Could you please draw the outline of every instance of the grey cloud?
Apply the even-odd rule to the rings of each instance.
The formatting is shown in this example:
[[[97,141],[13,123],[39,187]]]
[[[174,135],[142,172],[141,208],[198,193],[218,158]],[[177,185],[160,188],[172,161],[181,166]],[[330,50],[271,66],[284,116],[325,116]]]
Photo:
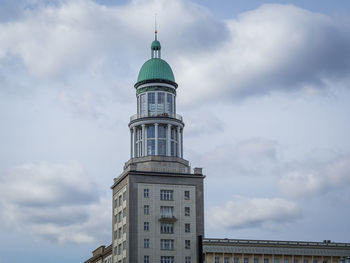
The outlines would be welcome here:
[[[350,186],[350,156],[343,156],[334,159],[322,162],[312,162],[294,163],[280,179],[279,184],[283,193],[294,198],[301,198],[322,195],[328,192],[341,188],[345,188]]]
[[[215,229],[216,228],[239,228],[270,227],[274,225],[282,224],[294,221],[302,216],[301,210],[296,203],[280,198],[252,198],[241,196],[234,196],[231,200],[226,202],[222,205],[209,208],[208,212],[206,214],[206,220],[208,227]]]
[[[12,228],[17,231],[29,234],[36,238],[41,238],[60,243],[70,242],[77,243],[86,243],[104,239],[107,235],[107,227],[101,227],[101,222],[108,226],[110,218],[110,211],[105,208],[110,206],[108,201],[100,195],[98,186],[91,182],[80,165],[76,163],[62,164],[41,163],[37,164],[31,164],[23,165],[16,167],[8,174],[1,178],[0,192],[0,206],[1,210],[0,217],[4,223],[4,226]]]
[[[191,61],[185,59],[178,63],[178,68],[185,69],[180,72],[181,82],[190,89],[185,90],[184,98],[195,98],[202,100],[217,99],[222,100],[231,99],[239,99],[281,91],[288,92],[318,92],[340,86],[347,89],[349,78],[347,73],[350,68],[350,27],[344,24],[340,19],[310,12],[291,5],[264,5],[257,9],[240,15],[237,20],[227,20],[227,26],[230,30],[231,39],[222,43],[221,48],[213,52],[208,52],[205,56],[191,57]]]

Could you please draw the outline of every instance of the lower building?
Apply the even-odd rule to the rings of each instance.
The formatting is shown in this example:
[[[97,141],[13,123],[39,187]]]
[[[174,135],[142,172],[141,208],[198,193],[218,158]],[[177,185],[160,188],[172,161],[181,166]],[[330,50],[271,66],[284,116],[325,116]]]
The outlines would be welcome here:
[[[207,263],[350,263],[350,243],[337,243],[326,240],[321,242],[280,241],[258,240],[224,239],[204,239],[203,244],[203,250],[205,261]]]
[[[203,240],[203,262],[206,263],[350,263],[350,243],[338,243],[327,240],[320,242],[289,241],[256,240],[234,239],[213,239],[207,238]],[[93,251],[93,257],[84,263],[111,263],[106,260],[112,257],[111,245],[104,250],[104,246]],[[180,260],[175,263],[188,262]],[[160,262],[160,260],[153,260],[152,262]]]

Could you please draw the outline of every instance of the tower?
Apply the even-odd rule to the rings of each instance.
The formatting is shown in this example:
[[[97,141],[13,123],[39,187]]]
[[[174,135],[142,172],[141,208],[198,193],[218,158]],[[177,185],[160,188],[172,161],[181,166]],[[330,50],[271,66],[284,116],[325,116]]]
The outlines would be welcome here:
[[[153,262],[166,263],[196,263],[201,254],[198,240],[204,233],[203,182],[204,177],[201,168],[195,168],[193,174],[188,161],[183,158],[183,130],[185,125],[181,116],[176,113],[176,94],[178,86],[176,82],[171,68],[167,62],[161,58],[161,46],[157,38],[157,31],[155,31],[155,39],[151,45],[151,59],[147,60],[140,69],[135,87],[137,102],[137,113],[130,118],[130,160],[125,163],[124,170],[120,176],[114,179],[113,189],[113,215],[112,222],[113,236],[112,240],[113,262],[118,263],[149,263]]]

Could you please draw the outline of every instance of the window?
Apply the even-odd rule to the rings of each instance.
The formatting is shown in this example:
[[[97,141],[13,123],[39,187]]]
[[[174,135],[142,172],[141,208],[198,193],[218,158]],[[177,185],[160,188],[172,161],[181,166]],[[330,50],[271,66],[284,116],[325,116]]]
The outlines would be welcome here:
[[[122,230],[121,226],[118,230],[118,238],[121,238],[122,234]]]
[[[298,259],[294,259],[294,263],[299,263],[299,260]]]
[[[285,258],[283,262],[285,263],[289,263],[289,259],[287,258]],[[313,262],[316,263],[318,262]]]
[[[123,245],[122,246],[123,248],[121,249],[126,250],[126,241],[123,241]]]
[[[274,263],[280,263],[280,259],[278,258],[274,258]]]
[[[155,126],[151,125],[153,126],[148,126],[147,131],[147,154],[150,155],[155,155]]]
[[[155,93],[153,92],[149,93],[148,94],[148,116],[155,116],[156,114],[156,108],[155,97]]]
[[[234,263],[239,263],[240,261],[238,257],[234,257]]]
[[[126,263],[126,258],[123,258],[122,262],[125,263]]]
[[[113,251],[115,256],[116,254],[117,256],[117,247],[114,247]]]
[[[174,224],[172,223],[161,223],[161,233],[163,233],[172,234],[174,231]]]
[[[190,216],[190,207],[185,207],[185,216]]]
[[[120,255],[121,254],[122,246],[120,243],[118,246],[118,255]]]
[[[259,263],[259,258],[254,258],[254,263]],[[289,262],[284,262],[287,263]]]
[[[165,200],[172,201],[173,199],[173,190],[160,190],[160,200]]]
[[[190,224],[189,223],[185,223],[185,231],[186,233],[190,233]]]
[[[167,94],[166,109],[165,108],[166,112],[167,113],[171,115],[173,112],[173,95],[169,94]]]
[[[126,190],[123,194],[123,201],[126,201]]]
[[[174,263],[174,257],[172,256],[161,256],[161,263]]]
[[[149,248],[149,239],[144,239],[144,248]]]
[[[172,127],[171,130],[171,156],[176,156],[178,155],[177,150],[177,129],[176,127]]]
[[[308,263],[309,262],[308,259],[305,259],[304,258],[303,263]]]
[[[149,231],[149,222],[144,222],[144,231]]]
[[[118,214],[118,222],[121,222],[122,218],[122,214],[121,210]]]
[[[122,204],[122,195],[119,195],[118,201],[118,205],[121,206]]]
[[[122,213],[124,218],[125,216],[126,218],[126,208],[124,208]]]
[[[264,258],[264,263],[269,263],[269,258]]]
[[[161,92],[158,92],[157,97],[158,95],[157,104],[157,114],[160,115],[164,114],[165,110],[165,93]]]
[[[144,205],[144,215],[149,215],[149,205]]]
[[[117,231],[116,229],[114,232],[114,239],[117,239],[118,238]]]
[[[172,206],[161,206],[161,217],[164,218],[170,218],[174,217],[173,213],[173,209],[174,210]]]
[[[318,261],[319,260],[315,259],[314,258],[313,263],[318,263]]]
[[[141,117],[147,116],[147,111],[146,106],[147,108],[146,101],[146,94],[141,94],[140,97],[140,107],[141,113],[140,111]]]
[[[149,198],[149,189],[144,189],[144,198]]]
[[[185,258],[185,263],[191,263],[191,257],[187,256]]]
[[[220,258],[216,256],[215,259],[214,263],[215,262],[216,263],[220,263]]]
[[[249,258],[244,258],[244,263],[249,263]]]
[[[160,243],[161,250],[173,250],[174,248],[174,240],[170,239],[161,239],[161,245]]]
[[[166,127],[162,125],[159,125],[158,128],[158,155],[166,155]]]
[[[229,263],[229,258],[228,257],[224,257],[224,263]]]
[[[144,256],[144,263],[149,263],[149,256]]]
[[[191,240],[185,240],[185,249],[190,249],[191,248],[190,241]]]
[[[184,199],[186,200],[190,200],[190,191],[184,191]]]

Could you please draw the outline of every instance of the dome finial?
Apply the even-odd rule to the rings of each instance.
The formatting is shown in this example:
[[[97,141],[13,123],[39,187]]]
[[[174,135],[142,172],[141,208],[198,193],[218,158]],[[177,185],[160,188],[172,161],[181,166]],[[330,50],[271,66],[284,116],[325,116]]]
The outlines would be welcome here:
[[[155,39],[152,43],[151,48],[151,58],[160,58],[161,56],[161,47],[160,43],[157,39],[157,35],[158,31],[157,30],[157,14],[155,14]]]
[[[155,13],[155,40],[157,40],[157,13]]]

